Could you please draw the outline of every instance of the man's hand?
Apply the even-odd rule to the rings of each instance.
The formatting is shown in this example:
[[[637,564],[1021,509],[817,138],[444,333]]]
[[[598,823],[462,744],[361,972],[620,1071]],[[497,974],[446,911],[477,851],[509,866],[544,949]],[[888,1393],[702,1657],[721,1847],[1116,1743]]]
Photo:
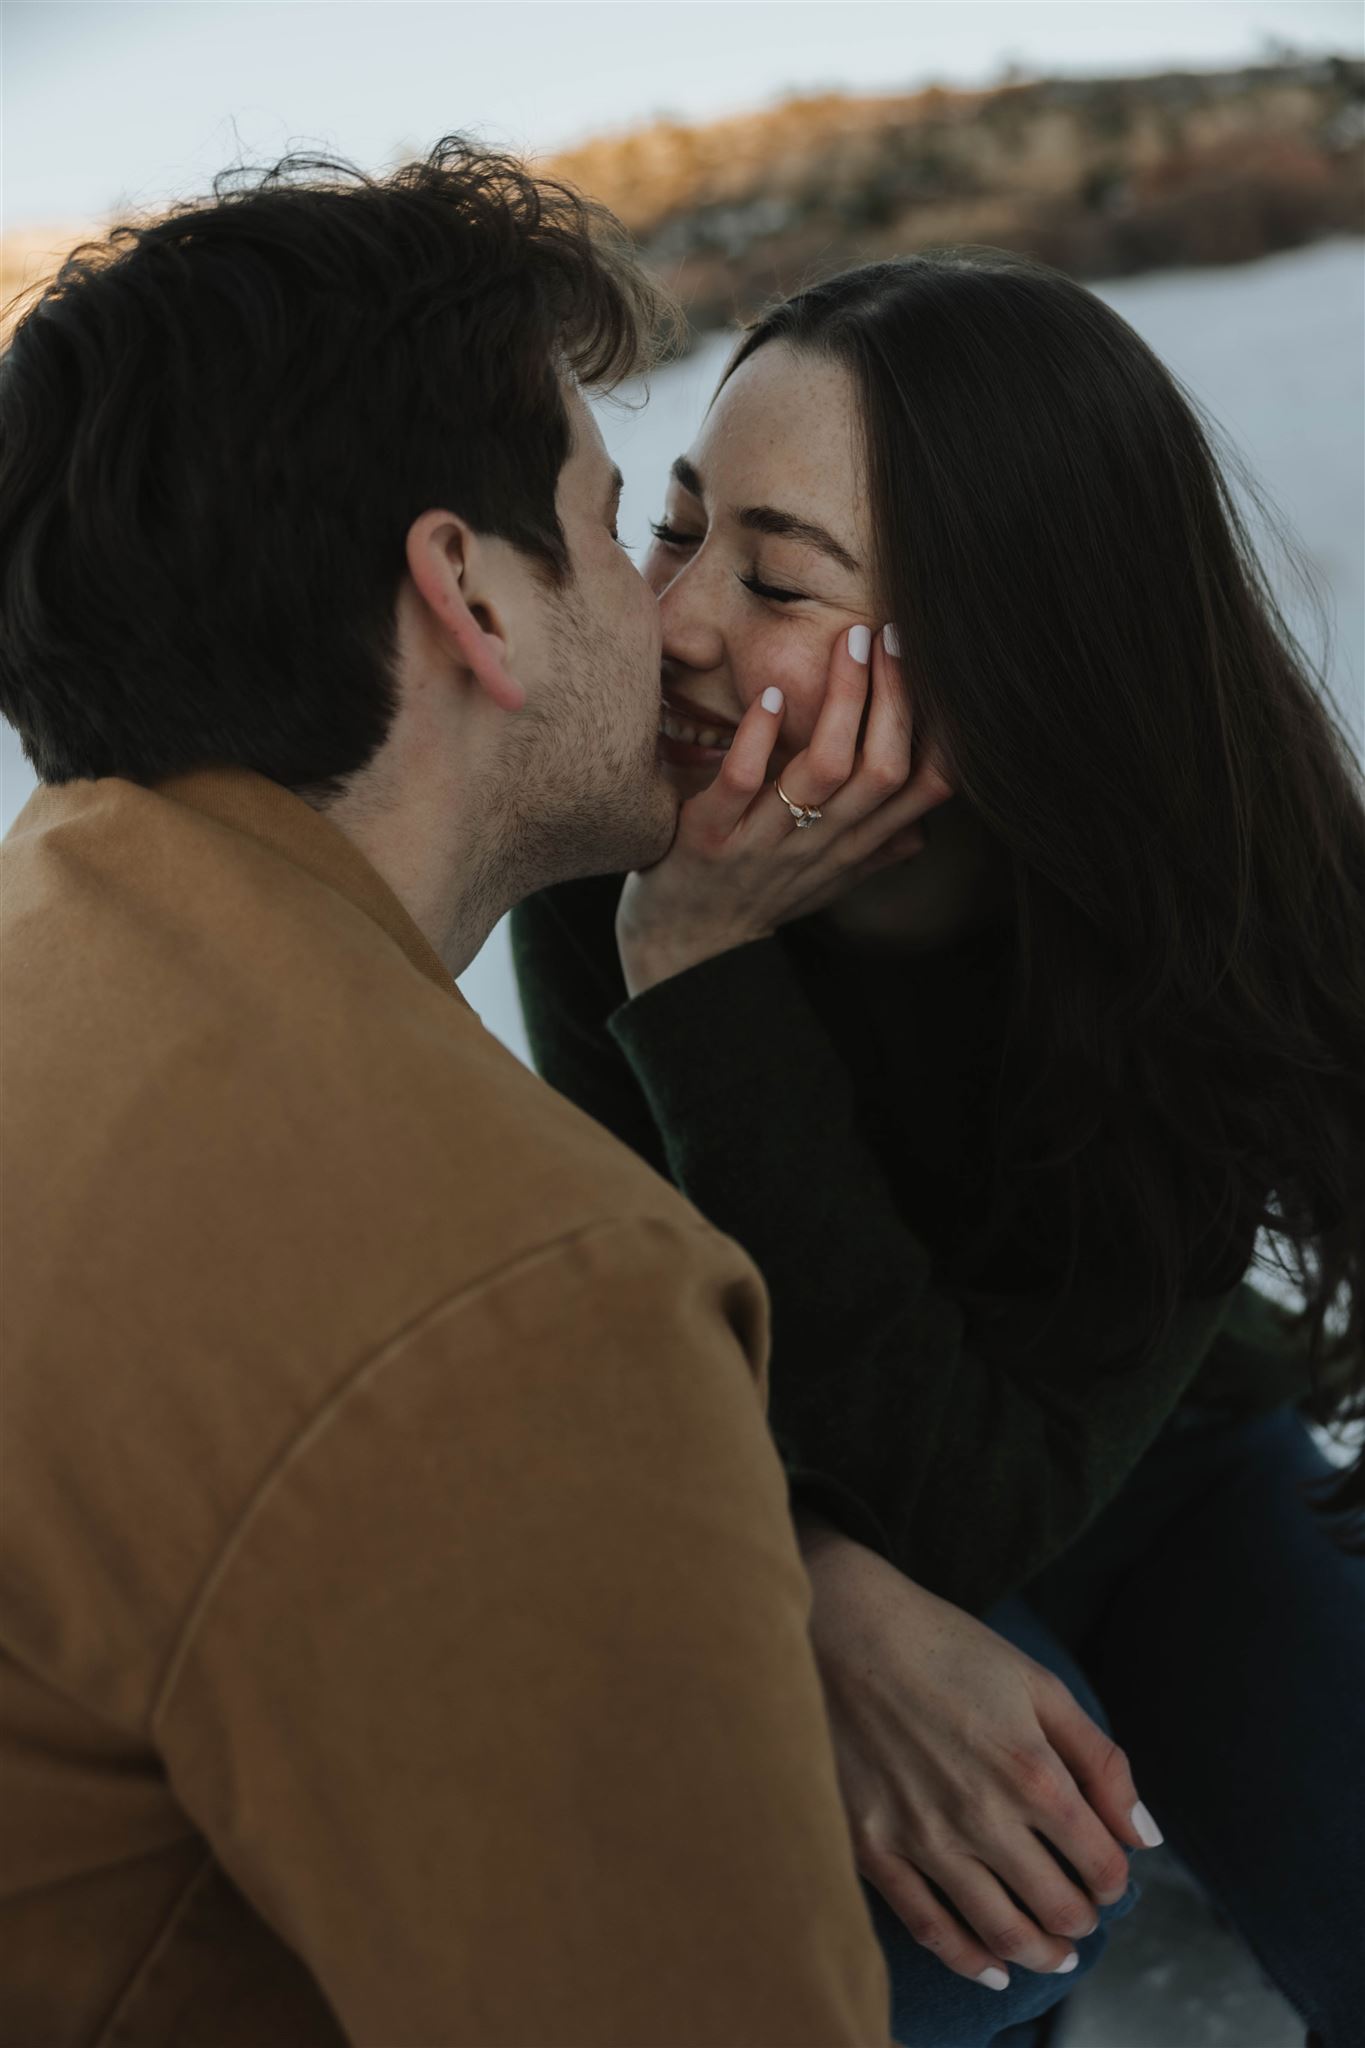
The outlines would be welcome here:
[[[1133,1821],[1138,1799],[1124,1754],[1085,1714],[1062,1682],[975,1618],[921,1589],[880,1556],[817,1518],[798,1515],[795,1526],[813,1593],[811,1628],[858,1867],[921,1943],[959,1974],[1003,1989],[1011,1962],[1040,1973],[1075,1968],[1073,1943],[1097,1925],[1096,1905],[1116,1902],[1128,1885],[1127,1848],[1151,1847]],[[1085,1890],[1070,1881],[1053,1849],[1079,1873]],[[960,1920],[940,1903],[928,1879],[952,1901]]]

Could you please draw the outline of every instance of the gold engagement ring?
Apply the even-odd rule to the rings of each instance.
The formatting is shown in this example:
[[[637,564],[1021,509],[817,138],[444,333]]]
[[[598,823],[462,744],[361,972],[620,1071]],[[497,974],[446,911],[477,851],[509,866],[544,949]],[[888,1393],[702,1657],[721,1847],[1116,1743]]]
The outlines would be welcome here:
[[[774,785],[779,797],[786,806],[794,819],[798,830],[806,828],[821,819],[822,813],[819,808],[801,805],[792,801],[783,790],[779,778]]]

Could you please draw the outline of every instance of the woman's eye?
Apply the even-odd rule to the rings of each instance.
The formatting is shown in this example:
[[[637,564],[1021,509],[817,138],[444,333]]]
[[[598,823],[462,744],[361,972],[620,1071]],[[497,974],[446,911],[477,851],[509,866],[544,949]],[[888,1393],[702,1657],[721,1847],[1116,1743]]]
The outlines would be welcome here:
[[[650,530],[656,542],[671,550],[686,551],[698,546],[706,536],[677,528],[664,521],[650,522]],[[805,601],[804,594],[770,585],[751,575],[738,575],[737,580],[757,597],[785,604]]]
[[[666,546],[681,548],[698,545],[702,536],[686,533],[669,525],[665,522],[650,522],[650,530],[656,540]]]
[[[783,603],[789,603],[805,601],[803,593],[783,589],[763,583],[757,577],[741,575],[737,578],[744,587],[760,598]]]

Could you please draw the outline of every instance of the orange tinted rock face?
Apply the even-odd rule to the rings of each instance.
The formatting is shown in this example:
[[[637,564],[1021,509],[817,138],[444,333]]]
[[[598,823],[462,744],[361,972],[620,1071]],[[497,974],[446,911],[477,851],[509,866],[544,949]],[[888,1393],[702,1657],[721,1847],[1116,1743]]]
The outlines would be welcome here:
[[[607,204],[630,228],[647,263],[675,287],[697,332],[747,317],[775,296],[854,264],[955,241],[985,243],[1033,254],[1081,278],[1104,278],[1167,266],[1240,261],[1331,233],[1365,231],[1365,64],[1330,57],[1210,73],[1095,80],[1038,80],[965,93],[938,88],[880,97],[829,94],[794,98],[751,114],[695,125],[663,121],[543,160],[540,166]],[[90,225],[11,231],[0,242],[0,294],[11,322],[17,295],[46,277]]]
[[[0,340],[6,334],[32,291],[48,279],[59,266],[62,259],[85,235],[97,235],[101,230],[87,224],[75,224],[67,226],[35,227],[6,230],[0,238]]]
[[[628,224],[649,262],[674,284],[698,331],[749,315],[775,294],[856,263],[954,241],[984,242],[1033,254],[1085,278],[1116,276],[1165,265],[1238,261],[1332,232],[1365,232],[1365,66],[1341,58],[1200,74],[1080,81],[1037,81],[975,92],[926,91],[878,98],[835,95],[791,100],[758,113],[691,127],[667,122],[561,154],[543,166],[605,202]]]

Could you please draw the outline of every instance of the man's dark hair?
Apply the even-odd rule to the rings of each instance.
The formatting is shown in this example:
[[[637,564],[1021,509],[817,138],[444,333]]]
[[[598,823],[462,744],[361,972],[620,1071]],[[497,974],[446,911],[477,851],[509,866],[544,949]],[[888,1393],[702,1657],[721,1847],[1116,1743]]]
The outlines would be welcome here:
[[[426,508],[444,506],[524,552],[553,586],[568,578],[568,557],[554,497],[572,439],[560,377],[603,388],[648,365],[672,321],[667,298],[635,264],[619,222],[572,190],[454,136],[382,180],[336,160],[296,154],[263,172],[222,172],[210,197],[76,248],[18,322],[0,367],[0,706],[44,782],[117,774],[144,783],[206,764],[240,764],[325,801],[380,747],[392,716],[395,606],[409,526]]]

